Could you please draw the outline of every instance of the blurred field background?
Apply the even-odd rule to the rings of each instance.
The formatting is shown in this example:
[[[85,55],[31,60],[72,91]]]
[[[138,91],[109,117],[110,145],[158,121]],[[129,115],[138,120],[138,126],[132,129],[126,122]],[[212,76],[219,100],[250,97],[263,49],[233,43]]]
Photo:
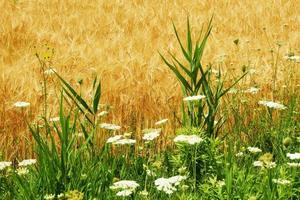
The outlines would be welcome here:
[[[255,86],[261,89],[259,93],[250,97],[249,108],[257,106],[257,101],[261,99],[272,99],[284,102],[283,96],[300,85],[299,63],[288,61],[283,57],[289,53],[300,54],[300,5],[298,0],[242,0],[227,0],[223,1],[209,0],[144,1],[140,0],[128,1],[123,0],[95,1],[47,1],[1,0],[0,5],[0,113],[0,151],[4,157],[24,157],[31,153],[26,150],[31,141],[23,116],[34,122],[42,111],[41,74],[34,47],[40,48],[46,43],[56,51],[51,59],[51,66],[68,81],[82,91],[83,96],[88,96],[90,83],[94,76],[98,75],[102,82],[102,103],[109,103],[113,108],[106,121],[138,129],[151,126],[156,121],[163,118],[169,118],[168,130],[172,133],[175,126],[174,112],[179,115],[181,96],[180,88],[174,76],[159,58],[158,51],[166,55],[168,50],[174,52],[178,50],[171,23],[173,20],[181,34],[186,30],[186,19],[189,15],[194,33],[198,33],[202,25],[207,23],[213,14],[213,30],[203,60],[204,64],[213,63],[216,68],[220,66],[228,75],[228,80],[241,74],[243,69],[252,70],[253,74],[248,76],[239,87],[246,88]],[[49,98],[51,106],[51,113],[49,117],[56,117],[57,99],[59,95],[59,80],[49,78]],[[12,105],[17,101],[27,101],[31,103],[30,108],[23,112]],[[274,78],[278,79],[275,98],[271,91]],[[278,75],[274,77],[274,65],[278,66]],[[83,80],[81,87],[77,84],[79,80]]]

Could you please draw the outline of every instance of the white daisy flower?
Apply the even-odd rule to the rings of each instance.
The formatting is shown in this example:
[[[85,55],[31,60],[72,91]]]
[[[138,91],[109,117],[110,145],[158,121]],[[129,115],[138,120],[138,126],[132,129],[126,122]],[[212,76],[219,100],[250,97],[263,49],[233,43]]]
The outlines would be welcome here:
[[[190,96],[183,98],[183,101],[198,101],[207,97],[203,95],[198,95],[196,96]]]
[[[287,107],[282,104],[270,101],[259,101],[258,104],[266,106],[270,108],[275,109],[283,110],[287,108]]]
[[[262,152],[262,150],[256,147],[249,147],[247,148],[249,152],[250,151],[252,153],[258,153]]]
[[[163,119],[154,123],[156,124],[154,125],[159,126],[164,124],[169,120],[167,119]]]
[[[24,160],[18,163],[19,168],[20,167],[24,167],[35,164],[37,162],[36,159],[26,159],[28,160]]]
[[[292,160],[296,160],[300,159],[300,153],[294,153],[290,154],[292,153],[287,153],[287,157],[291,159]]]
[[[15,103],[14,104],[15,107],[24,108],[30,106],[30,103],[28,102],[19,101]]]
[[[200,143],[204,140],[203,139],[196,135],[179,135],[175,137],[174,140],[175,143],[185,143],[193,145],[196,144]]]
[[[100,127],[104,129],[111,130],[117,130],[121,129],[121,126],[120,126],[113,124],[104,123],[100,124]]]

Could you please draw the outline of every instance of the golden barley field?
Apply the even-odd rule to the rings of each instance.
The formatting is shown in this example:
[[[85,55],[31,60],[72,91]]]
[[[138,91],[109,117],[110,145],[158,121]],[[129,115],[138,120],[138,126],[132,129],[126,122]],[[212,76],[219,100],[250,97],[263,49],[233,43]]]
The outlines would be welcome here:
[[[169,50],[178,54],[178,45],[172,27],[173,20],[183,38],[186,27],[186,20],[189,15],[193,31],[193,38],[198,37],[194,34],[199,32],[203,23],[205,27],[213,14],[213,28],[203,60],[204,64],[212,63],[216,68],[220,66],[223,71],[229,74],[228,81],[242,73],[243,68],[252,69],[254,73],[245,79],[240,87],[258,86],[263,90],[254,98],[258,99],[262,97],[273,98],[270,92],[274,78],[278,80],[276,90],[284,90],[281,85],[298,85],[300,78],[299,63],[292,63],[283,58],[289,53],[300,54],[300,0],[186,0],[162,1],[138,0],[63,1],[4,0],[0,2],[0,109],[0,152],[6,157],[24,157],[32,152],[25,151],[31,140],[24,117],[31,121],[37,120],[42,111],[41,71],[34,51],[43,51],[43,45],[47,44],[55,50],[51,59],[51,66],[85,96],[89,96],[91,81],[96,74],[100,78],[102,85],[101,103],[108,103],[114,108],[106,120],[127,126],[144,126],[163,118],[170,118],[175,123],[174,115],[180,108],[181,94],[179,85],[175,77],[164,64],[159,56],[158,51],[165,55]],[[50,77],[49,84],[50,117],[56,117],[57,101],[59,94],[59,81]],[[15,101],[26,101],[31,103],[29,110],[23,112],[13,106]],[[294,79],[284,79],[288,73],[293,73]],[[278,66],[278,74],[274,77],[274,65]],[[82,79],[82,85],[77,83]],[[172,131],[172,124],[168,127]]]

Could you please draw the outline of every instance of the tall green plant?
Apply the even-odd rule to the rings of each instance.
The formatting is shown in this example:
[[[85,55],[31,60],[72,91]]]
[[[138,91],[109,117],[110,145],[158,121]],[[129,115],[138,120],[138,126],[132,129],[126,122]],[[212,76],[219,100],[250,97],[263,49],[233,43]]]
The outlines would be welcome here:
[[[217,116],[221,98],[236,84],[247,74],[245,73],[235,81],[228,88],[224,88],[224,79],[219,68],[217,79],[217,85],[215,86],[212,80],[212,66],[204,67],[201,62],[205,47],[212,29],[212,17],[209,22],[206,31],[203,31],[203,26],[195,45],[193,42],[191,34],[191,29],[188,17],[187,20],[187,32],[186,36],[187,44],[185,49],[176,28],[173,22],[173,28],[182,53],[186,63],[181,62],[170,52],[171,59],[169,62],[160,52],[159,54],[164,62],[172,71],[175,74],[181,85],[183,95],[188,96],[205,95],[206,98],[202,101],[192,102],[187,102],[187,105],[182,104],[183,120],[183,124],[186,125],[206,128],[206,133],[211,136],[218,132],[224,121],[223,119],[216,120],[216,116]]]

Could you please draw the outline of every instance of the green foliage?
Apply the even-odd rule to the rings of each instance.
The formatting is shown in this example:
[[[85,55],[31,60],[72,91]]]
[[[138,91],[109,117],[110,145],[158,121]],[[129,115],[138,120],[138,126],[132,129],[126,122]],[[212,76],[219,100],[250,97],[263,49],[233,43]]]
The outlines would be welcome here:
[[[205,127],[208,136],[216,136],[219,129],[223,124],[223,119],[216,119],[218,112],[221,99],[224,95],[244,77],[248,73],[245,73],[232,84],[228,88],[224,88],[224,79],[219,68],[217,79],[217,85],[214,84],[212,76],[212,68],[211,64],[205,68],[201,62],[205,47],[212,29],[212,17],[208,24],[206,31],[202,32],[203,28],[195,44],[193,44],[189,19],[187,19],[187,46],[185,49],[173,22],[173,28],[182,53],[185,59],[186,65],[179,61],[173,54],[169,52],[172,59],[170,62],[160,53],[159,54],[164,62],[172,71],[178,79],[182,87],[182,92],[184,96],[190,96],[205,95],[204,103],[202,100],[196,102],[196,103],[187,101],[187,105],[182,105],[183,119],[183,126],[188,126]]]

